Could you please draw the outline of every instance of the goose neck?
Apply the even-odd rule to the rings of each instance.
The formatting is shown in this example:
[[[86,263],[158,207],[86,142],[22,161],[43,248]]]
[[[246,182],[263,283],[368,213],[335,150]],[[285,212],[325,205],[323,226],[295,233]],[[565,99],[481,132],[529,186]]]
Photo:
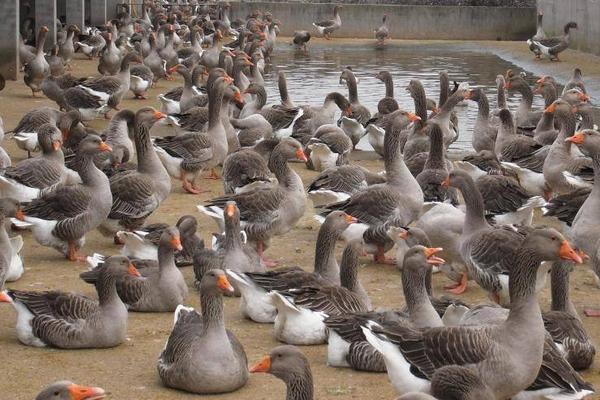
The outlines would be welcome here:
[[[313,400],[314,396],[313,378],[310,370],[299,372],[294,372],[287,376],[285,381],[286,385],[286,400]]]
[[[319,231],[316,244],[315,257],[314,272],[324,276],[332,275],[330,270],[331,265],[335,264],[335,247],[339,234],[326,225],[323,225]]]
[[[567,312],[578,318],[579,318],[574,306],[570,299],[569,292],[570,270],[570,265],[566,262],[558,261],[553,263],[551,270],[551,311],[560,311]]]
[[[219,294],[213,293],[210,291],[202,291],[200,297],[202,311],[203,329],[206,331],[216,331],[225,332],[224,320],[223,318],[224,314],[223,309],[224,311],[223,297]]]

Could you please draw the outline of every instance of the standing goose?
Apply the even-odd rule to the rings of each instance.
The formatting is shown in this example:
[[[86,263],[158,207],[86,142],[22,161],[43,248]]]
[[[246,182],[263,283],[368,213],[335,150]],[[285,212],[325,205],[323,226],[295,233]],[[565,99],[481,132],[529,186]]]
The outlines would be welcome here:
[[[458,128],[453,111],[457,104],[464,100],[468,100],[472,93],[469,88],[469,84],[463,81],[459,86],[455,92],[442,104],[442,96],[440,96],[440,103],[438,111],[433,117],[429,118],[430,121],[438,123],[442,129],[444,139],[444,143],[446,148],[458,138]]]
[[[532,40],[532,44],[538,48],[540,53],[548,57],[552,61],[560,61],[559,54],[564,51],[569,47],[571,40],[570,33],[571,29],[578,29],[578,24],[575,22],[568,22],[564,27],[564,32],[563,36],[542,39],[540,40]]]
[[[338,92],[330,92],[325,98],[322,107],[306,106],[302,107],[303,111],[303,115],[294,122],[291,136],[299,141],[304,145],[309,141],[313,134],[321,125],[334,123],[334,119],[337,109],[341,110],[344,116],[348,116],[353,112],[349,102],[343,95]]]
[[[482,88],[471,90],[470,99],[478,104],[478,114],[473,128],[472,141],[473,149],[477,152],[484,150],[489,150],[493,151],[496,138],[498,132],[498,128],[491,125],[490,120],[490,112],[488,99]]]
[[[155,144],[159,147],[158,154],[170,175],[181,180],[183,188],[189,193],[196,194],[203,192],[194,185],[201,172],[206,169],[211,168],[211,178],[217,178],[214,168],[225,160],[228,150],[228,144],[225,130],[219,114],[222,106],[225,87],[233,82],[229,77],[219,77],[210,85],[209,94],[209,106],[208,110],[209,118],[209,127],[207,133],[191,132],[176,136],[165,137],[155,140]]]
[[[388,114],[399,109],[398,103],[394,98],[394,91],[393,80],[392,76],[389,71],[385,70],[377,73],[375,78],[381,81],[385,84],[385,97],[380,100],[377,107],[379,114]]]
[[[352,113],[349,117],[353,118],[362,125],[365,126],[371,118],[371,114],[369,110],[364,106],[360,102],[358,96],[357,84],[357,80],[355,75],[353,71],[349,69],[344,69],[341,74],[339,80],[341,84],[344,80],[347,85],[349,94],[348,97],[352,110]]]
[[[108,178],[94,164],[94,158],[99,152],[110,151],[110,147],[96,135],[88,135],[78,146],[76,165],[82,183],[68,186],[60,186],[36,199],[24,207],[25,216],[25,222],[32,225],[31,229],[34,237],[40,244],[54,248],[63,254],[71,261],[84,260],[76,252],[83,246],[85,239],[85,234],[100,225],[107,217],[110,211],[112,200]]]
[[[45,388],[36,396],[35,400],[101,400],[105,398],[107,394],[102,388],[96,387],[89,387],[78,385],[69,381],[58,381]]]
[[[144,100],[147,99],[147,91],[152,87],[154,80],[154,74],[148,66],[144,64],[139,64],[131,67],[130,72],[130,89],[133,93],[136,99],[140,99]]]
[[[35,57],[26,64],[23,78],[25,83],[32,91],[32,97],[36,97],[36,93],[41,91],[41,84],[45,77],[50,74],[50,67],[44,56],[44,46],[49,29],[45,26],[42,26],[39,31],[36,43],[36,50]]]
[[[103,75],[116,75],[119,70],[121,62],[122,56],[121,51],[116,45],[114,40],[115,40],[112,33],[109,32],[105,34],[106,44],[102,53],[99,60],[98,67],[98,72]]]
[[[293,39],[292,43],[295,45],[296,49],[303,49],[305,53],[308,53],[307,44],[310,41],[311,37],[311,33],[305,30],[300,30],[302,31],[295,31],[293,35]]]
[[[43,190],[65,182],[67,176],[64,163],[64,156],[61,148],[63,138],[61,132],[54,124],[46,123],[37,128],[38,143],[42,151],[41,157],[29,158],[21,161],[15,165],[5,168],[3,176],[0,176],[0,198],[7,197],[11,197],[21,202],[26,202],[31,201],[39,196]]]
[[[267,244],[272,236],[285,234],[294,226],[304,213],[306,206],[306,194],[300,177],[288,166],[288,161],[293,158],[303,161],[308,161],[299,142],[291,138],[285,138],[280,141],[273,151],[269,160],[269,168],[274,174],[278,181],[278,185],[264,189],[260,189],[219,197],[208,202],[206,207],[199,206],[199,210],[216,219],[219,226],[223,226],[222,221],[223,209],[227,201],[235,201],[240,211],[242,226],[248,235],[248,240],[255,244],[259,255],[264,259],[263,254]]]
[[[542,363],[545,333],[540,307],[535,294],[535,277],[541,261],[555,261],[561,259],[568,259],[581,263],[581,258],[560,233],[552,229],[537,229],[532,231],[519,247],[515,262],[511,269],[511,291],[512,304],[508,318],[502,324],[470,327],[442,327],[420,330],[402,324],[388,325],[368,324],[363,330],[368,341],[384,355],[390,379],[396,390],[401,394],[411,391],[422,391],[428,393],[433,389],[436,396],[439,389],[442,393],[455,385],[461,385],[460,376],[451,374],[441,381],[437,371],[444,367],[463,367],[493,393],[494,398],[509,398],[526,389],[535,379]]]
[[[58,45],[55,44],[52,48],[49,55],[45,58],[48,63],[50,68],[50,76],[59,76],[64,74],[65,67],[62,58],[58,56]],[[44,90],[43,83],[40,86],[41,89]]]
[[[382,25],[377,29],[374,31],[377,42],[376,44],[379,46],[383,46],[385,44],[385,40],[389,38],[389,30],[387,24],[387,19],[388,15],[384,14],[382,21]]]
[[[228,281],[224,272],[217,268],[204,273],[200,287],[200,299],[202,310],[202,316],[194,310],[181,306],[175,311],[175,323],[168,340],[158,360],[158,372],[164,386],[199,394],[211,394],[232,392],[244,386],[248,378],[247,358],[244,349],[233,333],[225,328],[222,295],[226,293],[233,293],[234,289]]]
[[[132,262],[140,273],[140,277],[123,274],[116,278],[116,285],[118,294],[129,310],[144,312],[172,312],[184,301],[188,291],[184,278],[180,270],[175,266],[175,252],[183,249],[178,228],[167,228],[162,233],[158,248],[158,261],[150,260],[136,260]],[[95,284],[102,275],[106,264],[100,263],[91,270],[80,274],[80,276],[86,283]]]
[[[23,239],[20,235],[9,237],[5,224],[6,218],[15,218],[21,221],[24,221],[24,214],[18,201],[10,198],[2,198],[0,201],[0,253],[2,254],[0,262],[0,293],[3,289],[5,281],[16,281],[21,277],[24,271],[23,262],[20,253],[23,246]]]
[[[313,400],[314,396],[314,388],[312,375],[309,362],[299,349],[293,346],[286,345],[275,348],[257,364],[250,368],[251,373],[263,372],[272,374],[283,381],[286,385],[286,400]]]
[[[519,165],[519,161],[533,156],[542,146],[535,141],[532,137],[517,133],[511,113],[507,108],[499,112],[500,125],[494,148],[497,157],[500,161],[513,162]]]
[[[36,292],[9,290],[8,294],[17,313],[17,337],[23,344],[36,347],[50,346],[64,349],[107,348],[118,346],[125,341],[127,330],[127,310],[117,293],[116,284],[117,276],[126,273],[139,277],[139,273],[126,257],[115,256],[107,259],[107,266],[102,271],[95,284],[98,295],[98,302],[85,296],[57,291]]]
[[[536,34],[531,38],[527,40],[527,42],[530,51],[534,53],[536,58],[539,59],[541,58],[541,51],[539,47],[532,42],[535,41],[539,41],[547,38],[546,34],[543,27],[543,12],[539,11],[537,15],[537,24],[536,22],[537,27]]]
[[[542,112],[532,111],[532,107],[534,95],[533,91],[522,75],[516,75],[510,68],[506,73],[506,78],[505,89],[510,91],[517,90],[521,96],[521,99],[517,110],[515,113],[515,118],[516,126],[520,128],[530,129],[535,127],[541,117]]]
[[[359,223],[357,229],[351,231],[347,237],[353,239],[364,238],[369,252],[375,254],[375,260],[379,263],[395,263],[391,260],[387,260],[385,256],[386,247],[392,244],[385,231],[388,225],[397,225],[404,226],[415,220],[421,210],[423,202],[423,193],[418,183],[412,176],[405,163],[400,150],[399,138],[400,130],[396,129],[385,135],[385,148],[384,160],[386,175],[386,183],[370,186],[365,190],[355,193],[346,201],[327,206],[327,210],[342,210],[358,219]],[[415,114],[402,111],[398,119],[402,119],[405,127],[411,122],[420,120]]]
[[[321,36],[325,37],[325,39],[330,40],[331,38],[331,34],[342,26],[342,22],[339,14],[339,10],[343,7],[340,5],[336,5],[334,8],[334,18],[330,20],[327,20],[319,22],[314,22],[313,25],[317,30]]]
[[[110,177],[110,190],[112,194],[112,205],[107,220],[101,224],[100,230],[103,234],[113,235],[121,229],[133,230],[142,226],[146,218],[157,209],[170,193],[171,183],[167,172],[161,163],[153,148],[149,134],[150,129],[154,123],[166,116],[150,107],[145,107],[136,112],[134,122],[134,136],[137,158],[137,169],[120,172]]]
[[[242,297],[240,305],[242,315],[256,322],[263,323],[270,323],[275,321],[276,309],[271,302],[269,292],[276,290],[286,290],[305,286],[340,285],[340,272],[335,256],[335,246],[343,231],[355,222],[354,218],[342,212],[332,212],[325,220],[320,229],[317,237],[313,272],[306,272],[298,267],[288,267],[260,273],[250,273],[242,274],[229,270],[228,274],[236,281],[236,286],[240,292]]]
[[[74,35],[80,33],[80,29],[75,25],[71,24],[67,29],[67,35],[64,41],[59,44],[59,56],[62,58],[65,65],[70,71],[71,68],[71,62],[73,58],[75,52],[74,43]]]
[[[171,79],[167,72],[166,65],[166,61],[163,60],[158,53],[157,45],[156,40],[156,36],[154,33],[150,33],[149,38],[151,49],[148,55],[144,58],[143,63],[152,71],[154,78],[154,82],[155,82],[162,78],[167,80]]]

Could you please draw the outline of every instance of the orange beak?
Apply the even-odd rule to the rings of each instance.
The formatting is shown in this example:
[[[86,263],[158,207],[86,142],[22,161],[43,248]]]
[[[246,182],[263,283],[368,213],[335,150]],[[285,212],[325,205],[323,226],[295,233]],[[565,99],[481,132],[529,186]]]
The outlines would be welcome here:
[[[249,66],[254,66],[255,64],[249,60],[247,59],[245,59],[244,64],[244,65]]]
[[[166,115],[161,112],[157,110],[157,111],[154,112],[154,118],[157,120],[159,120],[163,118],[166,118]]]
[[[176,71],[179,66],[180,65],[176,65],[168,69],[169,74],[171,74],[175,72],[176,72]]]
[[[410,113],[407,113],[408,118],[411,122],[420,121],[421,119],[422,118],[417,115],[409,112]]]
[[[444,249],[440,248],[428,248],[426,247],[424,251],[427,260],[427,264],[438,265],[445,263],[445,260],[441,258],[435,256],[435,254],[442,251]]]
[[[129,264],[128,270],[128,274],[132,276],[139,277],[141,277],[141,275],[137,269],[133,264]]]
[[[0,292],[0,302],[11,303],[12,303],[12,300],[8,294],[4,291]]]
[[[398,234],[398,237],[404,240],[406,240],[408,238],[409,234],[408,230],[403,230],[402,232]]]
[[[263,372],[269,372],[271,368],[271,357],[267,354],[261,361],[250,368],[250,372],[252,373]]]
[[[15,217],[19,220],[24,221],[25,219],[25,214],[22,209],[17,209]]]
[[[233,217],[235,214],[235,205],[233,204],[227,204],[225,208],[225,212],[228,217]]]
[[[104,399],[106,394],[104,390],[98,387],[89,387],[73,384],[68,387],[68,390],[72,400],[82,400],[93,399],[95,400]]]
[[[239,103],[241,104],[245,103],[245,102],[242,96],[241,92],[237,91],[234,95],[234,100]]]
[[[583,263],[583,260],[580,254],[574,250],[568,242],[567,240],[563,240],[560,247],[559,256],[563,259],[567,260],[571,260],[579,264]]]
[[[297,149],[295,154],[297,159],[303,161],[303,162],[307,162],[308,160],[302,149]]]
[[[112,151],[112,148],[105,142],[101,142],[99,146],[100,151],[104,152],[108,152]]]
[[[228,75],[225,75],[224,77],[224,81],[228,84],[232,84],[234,81],[234,79]]]
[[[348,115],[348,116],[352,114],[353,110],[351,106],[349,106],[345,111],[346,115]]]
[[[583,93],[580,93],[579,96],[580,101],[582,102],[586,102],[590,100],[590,97],[587,95]]]
[[[222,275],[218,277],[217,283],[217,287],[223,291],[226,292],[232,293],[235,291],[225,275]]]
[[[359,221],[354,217],[352,216],[347,214],[345,218],[348,223],[351,224],[357,223]]]
[[[447,188],[448,188],[450,184],[450,179],[448,175],[441,183],[441,186]]]
[[[585,134],[581,132],[577,132],[572,136],[565,139],[566,142],[570,142],[576,144],[584,144]]]
[[[547,107],[544,111],[546,113],[554,113],[556,110],[556,105],[557,104],[553,103],[551,105]]]
[[[184,250],[183,249],[179,235],[171,239],[170,243],[173,249],[174,249],[178,251]]]
[[[47,32],[49,31],[48,27],[46,26],[42,26],[41,29],[42,31]]]
[[[546,77],[544,76],[542,77],[536,81],[536,83],[541,84],[543,84],[545,81]]]
[[[52,142],[52,146],[54,151],[58,151],[61,148],[62,142],[58,140],[56,140]]]

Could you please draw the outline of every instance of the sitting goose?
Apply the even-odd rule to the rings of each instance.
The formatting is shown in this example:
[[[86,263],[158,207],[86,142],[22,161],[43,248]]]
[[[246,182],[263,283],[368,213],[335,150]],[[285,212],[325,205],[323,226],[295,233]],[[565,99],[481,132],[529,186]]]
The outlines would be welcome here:
[[[158,372],[164,386],[199,394],[211,394],[232,392],[244,386],[248,378],[247,358],[244,349],[233,333],[225,328],[222,293],[233,293],[234,289],[229,282],[224,272],[216,268],[204,273],[200,287],[200,300],[202,308],[202,315],[192,309],[179,306],[175,313],[175,324],[167,342],[158,360]]]
[[[143,227],[133,232],[123,231],[119,231],[116,235],[120,242],[124,244],[121,250],[121,254],[127,257],[141,259],[158,260],[158,248],[162,234],[170,225],[162,223],[155,223]],[[196,218],[190,215],[185,215],[180,217],[175,226],[180,231],[180,237],[183,249],[175,253],[175,264],[179,267],[191,265],[193,254],[197,248],[204,248],[204,241],[196,233],[198,224]]]
[[[290,107],[283,105],[265,107],[267,100],[267,94],[264,86],[253,82],[244,91],[245,94],[252,94],[256,96],[255,100],[246,104],[240,113],[240,118],[244,118],[256,113],[260,113],[271,125],[274,132],[287,128],[291,126],[300,110],[300,107]]]
[[[64,162],[64,156],[61,148],[63,139],[60,130],[53,124],[47,123],[37,127],[37,141],[42,151],[41,157],[29,158],[21,161],[15,165],[7,167],[4,171],[3,176],[0,176],[0,198],[9,197],[13,198],[21,202],[27,202],[39,197],[43,190],[65,182],[67,177]]]
[[[572,29],[578,29],[577,23],[571,21],[564,26],[564,35],[562,36],[542,39],[540,40],[532,40],[532,45],[536,47],[540,53],[548,57],[552,61],[560,61],[559,54],[568,48],[571,42],[570,31]]]
[[[395,129],[385,135],[385,147],[384,161],[386,172],[386,183],[369,187],[352,195],[349,199],[343,202],[327,205],[325,213],[335,210],[342,210],[358,219],[357,228],[346,234],[346,240],[355,240],[363,237],[368,246],[367,251],[375,255],[375,261],[379,263],[394,263],[394,261],[385,259],[385,249],[391,247],[391,242],[385,231],[389,224],[402,226],[406,226],[417,218],[423,204],[423,193],[418,183],[412,176],[405,163],[400,150],[399,137],[401,129]],[[407,127],[409,123],[421,119],[414,114],[402,110],[396,119],[404,121],[399,126]]]
[[[377,42],[376,44],[379,46],[383,46],[385,44],[385,40],[389,38],[390,37],[389,32],[389,30],[387,26],[387,19],[388,15],[384,14],[382,21],[382,25],[377,29],[374,31]]]
[[[509,398],[526,389],[535,379],[541,366],[543,357],[545,332],[541,312],[534,290],[536,273],[541,262],[565,259],[581,262],[581,258],[560,233],[550,228],[540,228],[531,232],[519,247],[511,273],[511,293],[513,302],[507,320],[501,324],[470,327],[441,327],[418,330],[402,324],[385,325],[370,323],[362,329],[368,341],[383,354],[391,381],[397,391],[401,394],[412,391],[420,391],[437,395],[437,389],[443,391],[460,384],[461,380],[453,373],[441,382],[436,372],[443,367],[461,366],[480,380],[493,394],[494,398]]]
[[[233,127],[238,130],[237,134],[240,146],[243,147],[250,147],[267,138],[271,138],[273,135],[273,129],[270,123],[260,114],[254,114],[242,119],[231,118],[230,122]]]
[[[342,26],[342,22],[339,14],[339,10],[343,7],[340,5],[336,5],[333,10],[334,15],[333,19],[319,22],[314,22],[313,25],[317,30],[321,36],[328,40],[332,39],[330,38],[331,34]]]
[[[116,277],[116,284],[118,295],[129,310],[143,312],[173,312],[185,299],[188,289],[181,271],[175,266],[175,251],[183,250],[178,229],[173,227],[163,230],[158,247],[158,261],[150,260],[135,260],[131,262],[140,273],[141,277],[133,277],[127,273]],[[81,279],[90,284],[95,284],[102,275],[103,271],[108,266],[104,263],[100,263],[91,270],[80,274]]]
[[[42,26],[39,30],[38,36],[36,42],[36,50],[35,57],[26,64],[23,78],[25,83],[32,91],[32,97],[36,97],[36,93],[41,91],[41,84],[45,77],[50,74],[50,67],[44,56],[44,46],[48,32],[48,27]]]
[[[226,271],[230,277],[236,281],[236,286],[241,294],[240,308],[242,315],[256,322],[263,323],[271,323],[275,321],[276,309],[270,299],[269,292],[273,290],[285,290],[304,286],[333,285],[340,285],[340,272],[335,256],[335,246],[343,231],[355,222],[354,218],[342,212],[336,211],[327,216],[320,229],[317,236],[313,272],[306,272],[298,267],[287,267],[261,273],[251,273],[241,274],[230,270]]]
[[[98,295],[98,302],[85,296],[57,291],[37,292],[9,290],[8,295],[17,313],[17,337],[25,346],[44,347],[48,346],[66,349],[97,348],[108,348],[117,346],[125,341],[127,330],[127,309],[117,294],[116,283],[117,277],[125,272],[138,277],[139,273],[126,257],[114,256],[106,260],[107,265],[102,271],[95,284]]]
[[[20,254],[23,246],[23,239],[20,235],[9,237],[5,224],[6,218],[15,218],[21,221],[24,221],[24,214],[18,201],[10,198],[2,198],[0,201],[0,244],[1,262],[7,265],[0,267],[0,291],[1,293],[5,281],[16,281],[21,277],[24,271],[23,265],[23,261]]]
[[[352,142],[342,129],[333,124],[327,124],[319,127],[315,132],[313,137],[309,140],[306,153],[309,159],[307,163],[307,168],[319,171],[348,163],[349,156],[352,150]]]
[[[259,255],[266,261],[263,256],[266,245],[272,236],[285,234],[292,228],[304,213],[306,206],[306,196],[301,179],[288,165],[288,161],[293,158],[303,161],[308,161],[299,142],[291,138],[286,138],[281,140],[272,152],[269,162],[269,168],[277,178],[278,184],[265,189],[259,189],[219,197],[209,201],[206,207],[199,206],[199,210],[215,219],[220,227],[222,227],[223,209],[227,201],[235,201],[240,210],[243,228],[248,235],[248,240],[255,244]]]
[[[83,246],[85,239],[85,234],[100,225],[108,216],[112,202],[112,198],[108,178],[94,164],[93,159],[99,152],[112,150],[97,135],[89,135],[81,141],[78,148],[76,166],[83,183],[67,186],[60,186],[36,199],[24,207],[25,221],[31,228],[34,238],[42,245],[52,247],[62,253],[71,261],[85,260],[76,253]]]
[[[309,186],[307,190],[308,196],[313,202],[314,207],[318,207],[347,200],[351,195],[367,188],[367,186],[385,182],[385,177],[380,174],[374,173],[359,165],[342,165],[342,166],[326,169],[317,176]]]
[[[149,135],[150,128],[158,121],[166,116],[151,107],[144,107],[136,112],[134,120],[134,138],[138,163],[136,170],[128,170],[114,174],[110,179],[110,190],[113,198],[112,205],[107,220],[102,223],[99,229],[104,235],[111,236],[122,229],[133,230],[142,226],[146,218],[157,209],[170,193],[171,183],[167,172],[161,163],[152,145]]]
[[[313,400],[314,396],[314,388],[312,375],[309,361],[296,346],[284,345],[275,348],[257,364],[250,368],[251,373],[263,372],[272,374],[283,381],[286,385],[287,391],[286,400]]]
[[[96,387],[89,387],[83,386],[67,381],[58,381],[46,387],[36,396],[35,400],[103,400],[107,394],[102,388]]]

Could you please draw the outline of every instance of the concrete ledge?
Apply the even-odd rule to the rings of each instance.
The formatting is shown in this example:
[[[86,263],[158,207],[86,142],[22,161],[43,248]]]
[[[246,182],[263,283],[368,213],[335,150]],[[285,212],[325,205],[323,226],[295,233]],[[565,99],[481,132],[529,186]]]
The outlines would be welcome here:
[[[535,34],[535,20],[536,10],[531,8],[474,7],[448,6],[441,7],[431,6],[375,5],[345,4],[341,11],[342,27],[334,33],[333,37],[356,38],[373,38],[375,29],[380,26],[383,14],[388,14],[388,25],[391,37],[399,39],[441,39],[464,40],[525,40]],[[269,11],[282,22],[282,35],[292,36],[294,31],[304,29],[316,34],[313,22],[332,18],[333,3],[306,4],[281,2],[254,2],[250,3],[232,3],[232,18],[244,18],[253,10]]]

